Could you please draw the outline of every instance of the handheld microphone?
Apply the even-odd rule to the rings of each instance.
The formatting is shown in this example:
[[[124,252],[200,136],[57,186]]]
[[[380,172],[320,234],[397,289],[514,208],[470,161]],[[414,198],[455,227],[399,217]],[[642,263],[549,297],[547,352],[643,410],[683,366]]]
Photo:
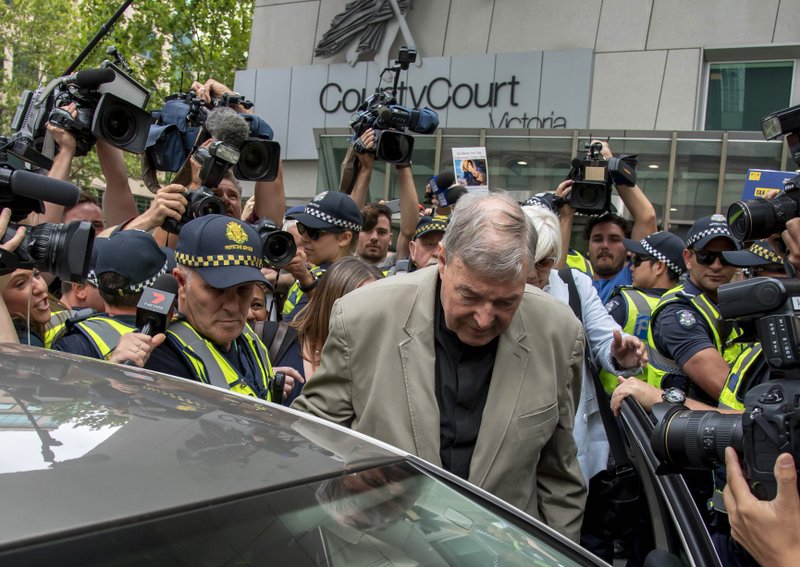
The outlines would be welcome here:
[[[165,332],[171,317],[178,289],[178,282],[171,274],[165,273],[157,278],[152,287],[145,287],[137,307],[136,324],[141,333],[151,336]]]
[[[234,110],[229,107],[218,107],[208,113],[205,124],[205,128],[213,138],[220,140],[239,149],[250,134],[250,124]]]
[[[136,324],[141,333],[151,336],[165,332],[171,318],[178,288],[177,280],[168,272],[158,277],[152,287],[145,287],[137,307]],[[132,360],[125,360],[122,364],[126,366],[137,366]]]

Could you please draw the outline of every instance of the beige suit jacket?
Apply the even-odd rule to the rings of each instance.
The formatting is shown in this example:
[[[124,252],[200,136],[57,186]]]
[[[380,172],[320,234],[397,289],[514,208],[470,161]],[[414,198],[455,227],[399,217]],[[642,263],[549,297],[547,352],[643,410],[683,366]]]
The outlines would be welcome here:
[[[471,463],[469,481],[539,519],[571,539],[578,541],[586,491],[571,430],[579,397],[583,364],[583,329],[568,306],[527,285],[524,298],[508,329],[500,337],[488,396]],[[434,310],[438,272],[435,266],[407,275],[393,277],[361,288],[337,301],[332,313],[329,335],[322,352],[322,364],[292,406],[377,438],[440,466],[440,417],[435,391]]]

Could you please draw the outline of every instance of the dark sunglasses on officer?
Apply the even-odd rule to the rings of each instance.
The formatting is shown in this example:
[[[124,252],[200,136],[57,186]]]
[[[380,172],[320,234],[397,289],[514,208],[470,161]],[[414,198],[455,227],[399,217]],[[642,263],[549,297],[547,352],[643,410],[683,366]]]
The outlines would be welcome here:
[[[656,258],[648,255],[634,254],[632,260],[632,265],[638,268],[642,263],[646,261],[651,263],[660,261]]]
[[[340,229],[317,229],[306,226],[298,222],[296,226],[297,226],[298,232],[302,235],[307,235],[310,240],[315,241],[319,239],[323,234],[328,233],[338,233],[343,231]]]
[[[731,265],[724,257],[722,252],[718,251],[693,250],[694,255],[698,263],[702,265],[709,266],[713,265],[713,264],[718,258],[723,266],[729,266]]]

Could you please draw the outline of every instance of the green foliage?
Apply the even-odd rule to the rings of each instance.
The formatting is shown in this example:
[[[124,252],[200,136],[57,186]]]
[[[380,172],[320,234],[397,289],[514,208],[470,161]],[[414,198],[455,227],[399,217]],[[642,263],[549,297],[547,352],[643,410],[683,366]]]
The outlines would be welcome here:
[[[80,68],[94,67],[107,57],[105,48],[114,44],[133,68],[134,78],[153,91],[147,110],[159,108],[168,94],[188,90],[193,80],[204,82],[210,76],[232,87],[235,71],[246,66],[254,0],[177,1],[139,0],[133,3],[108,34],[82,64]],[[0,135],[10,135],[10,123],[23,90],[29,89],[60,75],[121,4],[121,0],[1,0],[0,5],[0,50],[0,59],[12,60],[11,69],[0,73]],[[73,181],[86,186],[101,173],[95,154],[74,160]],[[132,178],[140,174],[138,167],[131,167],[139,160],[127,159]]]

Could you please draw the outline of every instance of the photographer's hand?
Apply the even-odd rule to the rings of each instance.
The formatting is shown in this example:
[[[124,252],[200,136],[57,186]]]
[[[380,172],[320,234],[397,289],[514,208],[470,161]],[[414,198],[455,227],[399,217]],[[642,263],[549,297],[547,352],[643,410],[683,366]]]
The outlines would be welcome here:
[[[743,475],[736,451],[729,446],[725,451],[727,482],[723,495],[734,539],[744,546],[761,565],[773,567],[794,566],[800,564],[800,499],[798,495],[796,467],[791,454],[785,453],[778,456],[773,470],[777,483],[777,497],[770,501],[762,501],[753,496]]]
[[[781,236],[788,250],[786,258],[795,268],[796,273],[800,274],[800,216],[787,221],[786,227]]]
[[[132,229],[137,229],[146,231],[150,231],[163,225],[164,221],[169,217],[179,222],[186,209],[188,202],[185,196],[186,188],[178,184],[170,184],[158,190],[148,210],[125,226],[125,230]]]

